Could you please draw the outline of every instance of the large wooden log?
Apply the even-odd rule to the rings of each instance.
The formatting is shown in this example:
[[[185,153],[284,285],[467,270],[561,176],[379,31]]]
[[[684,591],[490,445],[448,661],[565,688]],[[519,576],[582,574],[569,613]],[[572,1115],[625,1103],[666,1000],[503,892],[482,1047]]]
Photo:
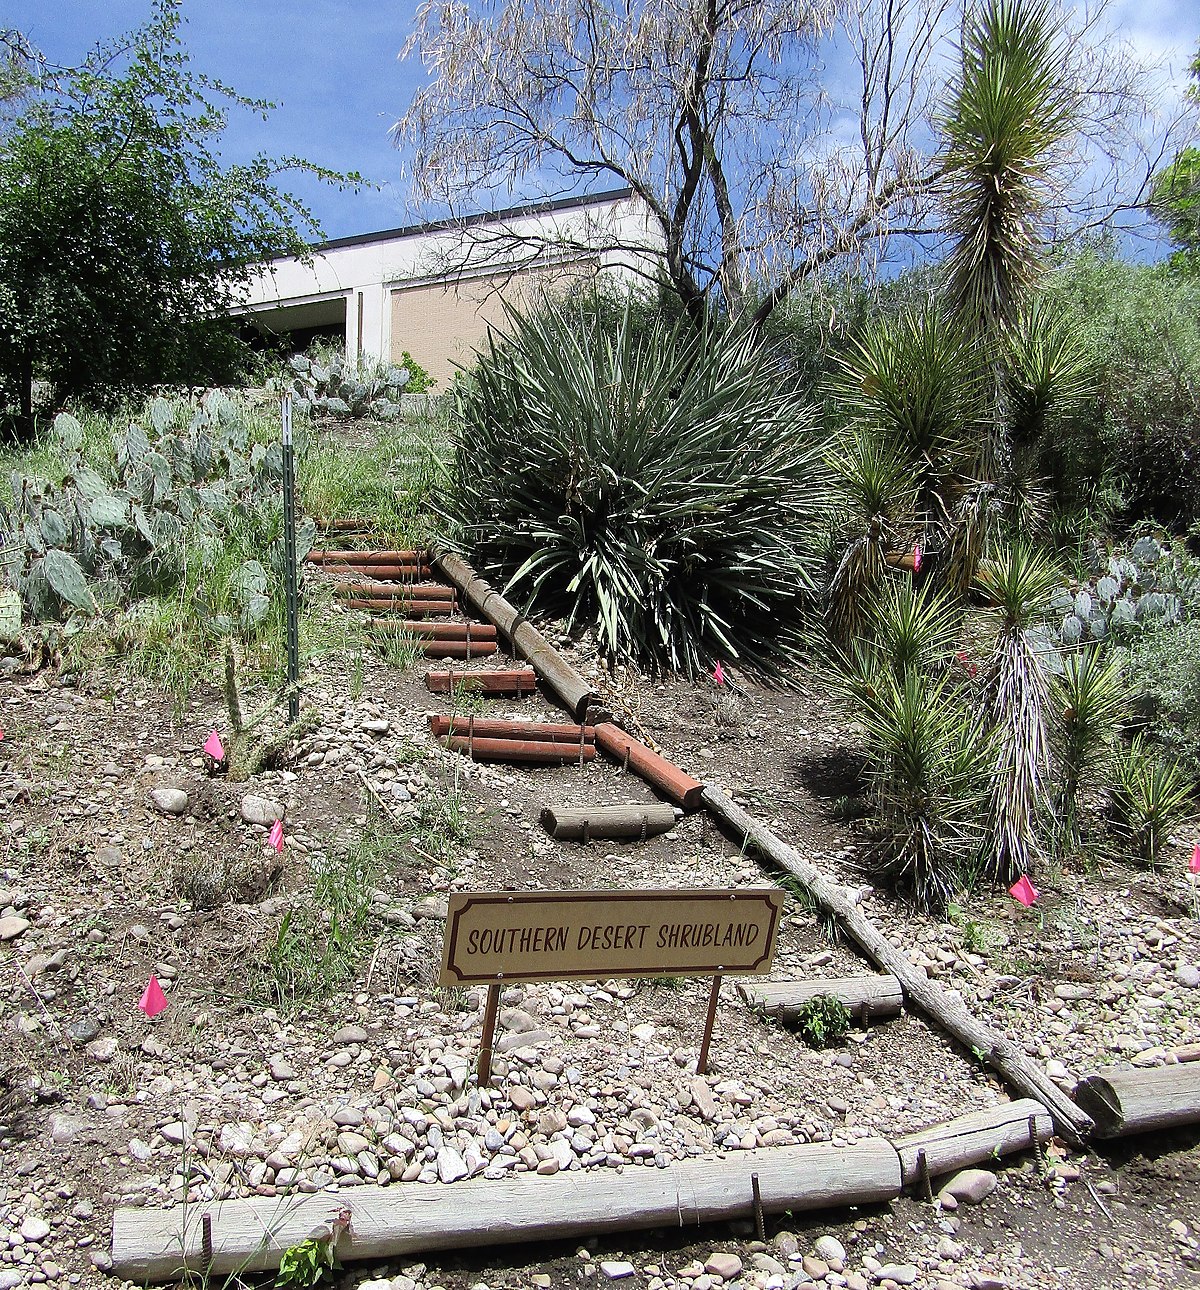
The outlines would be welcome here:
[[[596,725],[596,741],[599,747],[617,762],[626,765],[660,792],[688,812],[696,811],[700,808],[703,785],[612,722],[604,722]]]
[[[328,1224],[342,1207],[349,1211],[349,1226],[335,1246],[341,1261],[385,1258],[418,1252],[586,1237],[610,1231],[685,1226],[752,1216],[752,1173],[757,1173],[763,1210],[773,1213],[886,1202],[901,1194],[900,1167],[895,1150],[883,1139],[869,1139],[841,1149],[822,1144],[775,1149],[725,1158],[689,1159],[658,1169],[564,1172],[548,1177],[526,1174],[493,1181],[478,1179],[447,1186],[411,1183],[385,1187],[366,1185],[338,1193],[204,1203],[170,1209],[118,1208],[113,1221],[114,1274],[137,1283],[172,1280],[204,1269],[203,1220],[209,1214],[212,1256],[209,1271],[217,1275],[277,1269],[282,1252]]]
[[[856,1019],[876,1019],[896,1016],[903,1007],[903,990],[898,978],[889,974],[870,974],[853,977],[779,982],[749,979],[737,982],[737,990],[747,1004],[786,1021],[793,1020],[800,1009],[814,998],[824,995],[831,995],[839,1000]]]
[[[831,916],[877,968],[898,977],[910,1004],[997,1072],[1018,1092],[1039,1102],[1051,1113],[1057,1131],[1068,1141],[1078,1146],[1094,1128],[1091,1117],[1073,1102],[1018,1046],[973,1016],[962,1002],[930,979],[925,971],[910,963],[905,952],[888,941],[849,898],[848,893],[825,877],[814,865],[710,783],[703,788],[703,801],[711,811],[744,839],[802,883],[821,909]]]
[[[513,695],[519,697],[537,692],[536,674],[532,668],[513,669],[446,671],[427,671],[426,684],[432,693],[448,693],[458,689],[470,693],[481,693],[487,695]]]
[[[479,614],[497,627],[508,639],[517,653],[532,665],[540,678],[578,720],[582,721],[598,696],[590,685],[518,611],[456,555],[446,552],[431,552],[433,568],[457,588],[466,604],[473,605]]]
[[[586,838],[620,839],[635,839],[653,836],[669,831],[676,823],[674,807],[661,803],[630,803],[616,805],[580,807],[545,807],[540,814],[540,823],[554,839],[582,841]]]
[[[450,734],[464,736],[469,734],[479,737],[494,739],[548,739],[561,742],[594,744],[594,727],[564,723],[500,719],[477,717],[470,715],[429,713],[426,719],[432,734],[439,736]]]
[[[1119,1067],[1107,1068],[1081,1081],[1075,1089],[1075,1099],[1095,1121],[1097,1135],[1104,1138],[1122,1136],[1175,1126],[1200,1122],[1200,1067],[1191,1062],[1144,1069]]]
[[[920,1155],[924,1152],[927,1175],[934,1177],[1006,1154],[1032,1148],[1031,1122],[1038,1141],[1045,1142],[1053,1132],[1052,1121],[1041,1103],[1033,1099],[1020,1099],[993,1107],[971,1112],[898,1139],[893,1143],[900,1157],[904,1185],[913,1186],[923,1179]]]

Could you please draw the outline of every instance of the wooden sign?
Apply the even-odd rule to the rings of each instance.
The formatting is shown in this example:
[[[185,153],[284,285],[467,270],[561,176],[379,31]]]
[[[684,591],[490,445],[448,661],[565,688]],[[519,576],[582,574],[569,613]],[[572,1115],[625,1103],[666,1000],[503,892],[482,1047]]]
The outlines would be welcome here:
[[[450,897],[440,985],[447,986],[504,982],[668,976],[756,975],[770,972],[784,894],[779,888],[734,889],[457,893]]]

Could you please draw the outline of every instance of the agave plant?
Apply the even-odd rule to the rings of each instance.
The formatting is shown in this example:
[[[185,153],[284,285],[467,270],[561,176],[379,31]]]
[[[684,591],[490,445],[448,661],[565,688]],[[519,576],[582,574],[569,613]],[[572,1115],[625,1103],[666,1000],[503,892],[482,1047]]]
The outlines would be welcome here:
[[[1111,796],[1111,804],[1121,833],[1137,856],[1152,866],[1157,862],[1163,846],[1172,831],[1182,828],[1194,817],[1194,780],[1178,763],[1154,754],[1139,736],[1118,761],[1116,780]]]
[[[525,317],[509,312],[506,339],[492,339],[458,396],[459,444],[453,475],[434,503],[453,541],[523,597],[527,607],[594,628],[606,655],[695,676],[721,657],[767,679],[777,679],[805,648],[799,611],[816,573],[819,536],[828,508],[822,437],[799,399],[780,389],[759,346],[733,331],[654,322],[647,330],[632,327],[628,308],[615,332],[559,304]]]
[[[1054,738],[1059,774],[1055,805],[1063,845],[1069,849],[1079,844],[1078,797],[1080,785],[1087,773],[1102,764],[1109,754],[1120,723],[1127,712],[1123,671],[1118,658],[1103,656],[1096,647],[1064,657],[1062,672],[1053,678],[1051,687],[1056,713]]]
[[[984,867],[995,877],[1006,882],[1027,871],[1040,850],[1036,829],[1038,810],[1048,804],[1047,788],[1049,683],[1040,649],[1030,630],[1042,618],[1061,575],[1049,558],[1019,540],[1004,548],[996,558],[981,565],[977,584],[999,614],[999,628],[992,653],[984,668],[977,711],[978,729],[993,733],[993,766],[988,815],[989,845]]]

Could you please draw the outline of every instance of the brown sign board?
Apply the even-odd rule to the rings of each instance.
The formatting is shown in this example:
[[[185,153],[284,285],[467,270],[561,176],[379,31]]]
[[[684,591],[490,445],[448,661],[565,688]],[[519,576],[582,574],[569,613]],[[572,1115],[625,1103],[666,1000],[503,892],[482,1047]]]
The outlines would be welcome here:
[[[673,890],[496,892],[460,892],[450,896],[440,984],[446,986],[520,981],[593,980],[624,977],[749,975],[765,974],[771,970],[784,894],[779,888],[746,888],[735,890],[691,889]]]

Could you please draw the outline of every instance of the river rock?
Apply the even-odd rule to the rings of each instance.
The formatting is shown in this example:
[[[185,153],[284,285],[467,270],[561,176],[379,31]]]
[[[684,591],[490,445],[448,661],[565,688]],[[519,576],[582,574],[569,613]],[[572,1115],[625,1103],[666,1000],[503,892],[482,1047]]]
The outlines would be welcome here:
[[[168,787],[159,787],[151,790],[147,795],[147,799],[153,808],[165,815],[178,816],[183,814],[187,809],[189,802],[188,794],[181,789]]]
[[[284,820],[285,808],[280,804],[270,799],[251,794],[243,796],[240,810],[242,818],[245,822],[269,828],[277,820]]]

